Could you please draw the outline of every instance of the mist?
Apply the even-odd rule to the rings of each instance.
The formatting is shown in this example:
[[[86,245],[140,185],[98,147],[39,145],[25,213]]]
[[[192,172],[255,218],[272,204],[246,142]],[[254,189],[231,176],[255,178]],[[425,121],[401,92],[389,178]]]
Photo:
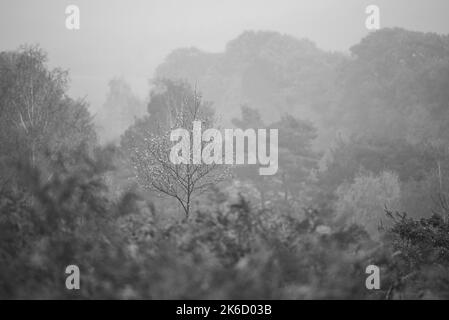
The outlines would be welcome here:
[[[363,25],[366,18],[365,9],[371,2],[362,0],[337,1],[333,0],[306,1],[302,0],[260,1],[207,1],[137,0],[131,5],[122,0],[76,1],[45,0],[37,2],[22,0],[3,0],[0,4],[0,50],[13,50],[25,43],[38,43],[48,51],[50,64],[70,70],[71,85],[70,92],[76,97],[88,97],[91,111],[96,113],[104,102],[110,78],[123,76],[142,100],[148,97],[148,82],[157,67],[171,51],[177,48],[194,47],[207,52],[223,52],[227,43],[247,30],[277,31],[299,38],[309,38],[324,50],[348,52],[349,48],[369,33]],[[375,2],[382,10],[382,27],[397,27],[426,32],[449,33],[449,25],[445,14],[449,8],[447,1],[435,0],[428,2],[417,0],[408,1],[404,0],[392,1],[381,0]],[[69,32],[65,27],[65,8],[70,4],[78,5],[81,12],[81,29],[76,32]]]
[[[198,0],[178,1],[55,1],[2,0],[0,4],[0,299],[156,299],[194,300],[425,299],[449,299],[449,25],[447,0],[411,0],[223,1]],[[189,315],[188,303],[178,312]]]

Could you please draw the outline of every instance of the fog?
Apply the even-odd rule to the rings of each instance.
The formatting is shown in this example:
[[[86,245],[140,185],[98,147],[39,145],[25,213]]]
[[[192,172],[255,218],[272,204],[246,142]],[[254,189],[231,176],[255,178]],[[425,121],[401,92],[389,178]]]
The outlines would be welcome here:
[[[93,112],[97,111],[104,102],[108,81],[115,76],[123,76],[143,100],[148,94],[148,79],[152,77],[154,70],[172,50],[182,47],[194,47],[210,52],[222,52],[227,42],[235,38],[245,30],[265,30],[276,31],[297,37],[312,39],[321,49],[345,51],[368,33],[364,25],[366,6],[372,2],[363,0],[318,0],[314,1],[298,0],[232,0],[228,1],[206,0],[179,1],[167,0],[136,0],[131,3],[121,0],[72,1],[60,0],[27,1],[23,0],[1,0],[0,5],[0,50],[12,50],[25,43],[38,43],[48,51],[50,64],[70,70],[72,82],[70,92],[75,96],[87,96]],[[449,32],[449,24],[446,13],[449,9],[449,3],[444,0],[423,1],[419,0],[375,1],[381,9],[381,27],[399,26],[407,29],[443,33]],[[78,4],[81,14],[81,30],[74,32],[65,29],[65,7],[70,4]]]
[[[218,1],[205,0],[153,1],[74,1],[0,1],[0,299],[449,299],[449,25],[447,0],[410,0]],[[80,8],[80,30],[76,26],[76,8]],[[75,5],[67,20],[65,10],[69,4]]]

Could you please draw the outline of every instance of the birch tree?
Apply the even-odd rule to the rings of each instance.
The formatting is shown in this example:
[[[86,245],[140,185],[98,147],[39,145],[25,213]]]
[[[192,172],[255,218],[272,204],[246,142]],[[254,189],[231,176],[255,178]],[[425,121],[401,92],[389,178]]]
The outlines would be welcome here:
[[[42,166],[45,154],[50,155],[73,148],[84,142],[94,143],[95,139],[95,134],[90,115],[84,102],[80,100],[73,100],[66,95],[68,80],[68,73],[58,68],[49,71],[46,64],[47,57],[44,51],[37,47],[23,47],[16,51],[0,52],[0,130],[1,134],[0,145],[2,152],[2,164],[8,160],[19,161],[27,160],[32,166]],[[3,170],[2,175],[9,170]]]

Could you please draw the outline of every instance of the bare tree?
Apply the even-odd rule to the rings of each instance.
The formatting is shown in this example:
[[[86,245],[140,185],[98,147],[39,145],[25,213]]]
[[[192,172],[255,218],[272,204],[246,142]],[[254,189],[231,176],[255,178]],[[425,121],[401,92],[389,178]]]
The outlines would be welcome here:
[[[170,152],[175,142],[170,141],[170,134],[173,129],[182,128],[188,130],[190,134],[190,146],[193,142],[193,121],[201,121],[203,129],[211,128],[214,122],[212,117],[203,112],[201,98],[199,94],[195,91],[193,97],[185,97],[181,106],[173,106],[172,110],[169,110],[170,117],[168,119],[169,124],[168,129],[160,133],[155,133],[150,127],[146,132],[144,142],[135,146],[132,159],[138,181],[147,189],[158,193],[159,194],[175,198],[179,202],[183,209],[187,219],[191,210],[192,198],[208,189],[226,177],[228,171],[223,167],[216,164],[193,164],[193,153],[191,149],[189,154],[190,160],[185,164],[175,164],[170,161]]]

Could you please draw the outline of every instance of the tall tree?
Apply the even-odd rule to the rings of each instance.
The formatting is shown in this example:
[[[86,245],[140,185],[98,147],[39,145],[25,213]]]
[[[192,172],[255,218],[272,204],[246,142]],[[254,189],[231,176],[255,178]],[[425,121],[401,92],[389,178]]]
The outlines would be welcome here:
[[[97,123],[99,126],[99,138],[101,143],[115,142],[126,129],[138,118],[144,115],[145,111],[145,105],[134,93],[129,85],[124,78],[115,78],[109,81],[109,90],[107,94],[106,100],[97,116]]]
[[[317,136],[317,131],[311,122],[295,118],[287,114],[282,117],[280,121],[274,123],[269,127],[278,128],[280,137],[279,142],[279,163],[278,182],[283,194],[284,201],[293,201],[300,199],[300,195],[306,196],[308,184],[311,182],[313,172],[318,169],[318,162],[322,155],[313,149],[312,143]]]
[[[310,180],[312,171],[317,168],[317,164],[320,158],[320,154],[312,149],[312,143],[317,135],[316,129],[310,122],[298,119],[288,114],[284,115],[280,120],[267,125],[262,121],[258,110],[247,106],[241,106],[242,115],[241,120],[237,118],[233,119],[233,124],[242,129],[246,129],[251,128],[255,129],[268,127],[279,130],[279,144],[278,148],[279,156],[279,171],[273,176],[260,176],[256,168],[250,165],[240,166],[236,167],[236,176],[253,184],[259,193],[262,207],[264,208],[268,199],[274,200],[278,199],[286,203],[291,203],[299,200],[301,192],[307,190],[307,184]]]
[[[78,145],[84,142],[93,143],[95,139],[95,134],[86,105],[83,101],[74,101],[66,95],[68,76],[67,72],[57,68],[50,71],[46,65],[47,57],[44,51],[37,47],[24,47],[16,51],[0,53],[0,126],[2,133],[0,140],[2,155],[2,165],[8,161],[27,160],[34,166],[45,164],[45,155],[52,154]]]

